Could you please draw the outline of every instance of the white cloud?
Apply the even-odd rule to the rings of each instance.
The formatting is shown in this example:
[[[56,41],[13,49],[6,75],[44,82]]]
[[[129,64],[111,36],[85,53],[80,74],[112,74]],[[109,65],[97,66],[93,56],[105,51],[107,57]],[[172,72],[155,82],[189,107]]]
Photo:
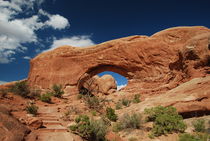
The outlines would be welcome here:
[[[57,14],[56,15],[52,15],[43,10],[39,11],[38,15],[32,15],[31,17],[23,18],[17,18],[15,17],[19,14],[24,15],[25,11],[29,10],[33,10],[34,5],[40,6],[44,1],[45,0],[16,0],[6,1],[0,0],[0,63],[9,63],[13,61],[14,59],[15,58],[11,57],[19,51],[23,52],[28,49],[22,44],[29,43],[37,43],[39,40],[36,31],[42,29],[44,30],[44,28],[51,27],[54,29],[63,29],[70,25],[67,19]],[[40,17],[40,13],[48,18],[48,20],[42,21]]]
[[[53,15],[48,18],[50,18],[45,24],[50,26],[54,28],[55,29],[63,29],[69,26],[70,26],[68,20],[62,16],[61,16],[57,14],[55,15]]]
[[[58,39],[54,39],[53,43],[50,48],[50,50],[54,49],[61,46],[68,45],[76,47],[83,47],[90,46],[95,44],[90,38],[90,36],[84,35],[80,36],[74,36],[66,38]]]
[[[126,87],[127,84],[123,84],[121,85],[117,85],[117,90],[119,90],[125,87]]]
[[[29,56],[24,56],[23,59],[30,60],[32,58]]]
[[[52,15],[41,9],[39,10],[39,14],[46,16],[50,19],[43,24],[46,26],[50,26],[55,29],[59,29],[60,30],[66,28],[70,26],[68,19],[67,19],[64,17],[58,14]]]
[[[0,81],[0,85],[8,82],[5,81]]]

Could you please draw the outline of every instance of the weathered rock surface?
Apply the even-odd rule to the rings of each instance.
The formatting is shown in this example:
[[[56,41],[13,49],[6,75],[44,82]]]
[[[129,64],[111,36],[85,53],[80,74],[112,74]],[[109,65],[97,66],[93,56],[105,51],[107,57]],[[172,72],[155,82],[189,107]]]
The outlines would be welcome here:
[[[117,85],[115,79],[110,75],[104,75],[98,79],[99,89],[101,93],[106,94],[110,94],[116,91],[117,89]]]
[[[115,80],[113,76],[109,75],[104,75],[100,77],[97,75],[94,76],[86,81],[83,85],[84,88],[88,89],[91,93],[95,95],[99,94],[103,94],[107,95],[112,93],[116,91],[117,89],[117,85]]]
[[[90,47],[82,48],[67,46],[60,47],[54,50],[42,53],[30,61],[31,66],[28,80],[31,86],[43,88],[49,88],[54,84],[62,84],[64,87],[71,86],[71,90],[77,91],[87,79],[103,71],[112,71],[120,74],[128,78],[128,85],[125,89],[129,91],[139,91],[143,94],[147,93],[150,94],[155,94],[156,92],[165,91],[173,88],[184,82],[196,77],[209,75],[210,71],[209,67],[210,65],[210,29],[199,26],[192,27],[177,27],[164,30],[157,33],[149,37],[145,36],[131,36],[110,41]]]
[[[140,112],[140,113],[144,112],[144,109],[154,107],[159,105],[166,106],[172,106],[176,108],[179,113],[183,115],[183,117],[187,118],[189,117],[200,116],[210,114],[210,76],[206,76],[208,77],[199,78],[195,78],[185,83],[184,83],[177,87],[163,94],[155,96],[153,96],[150,98],[145,99],[144,101],[138,104],[134,104],[127,108],[118,111],[119,114],[131,112]]]
[[[1,105],[0,106],[0,136],[1,134],[0,139],[2,141],[20,141],[24,140],[25,135],[29,133],[30,131],[27,127],[21,124],[18,120],[11,116],[9,111],[5,106]]]

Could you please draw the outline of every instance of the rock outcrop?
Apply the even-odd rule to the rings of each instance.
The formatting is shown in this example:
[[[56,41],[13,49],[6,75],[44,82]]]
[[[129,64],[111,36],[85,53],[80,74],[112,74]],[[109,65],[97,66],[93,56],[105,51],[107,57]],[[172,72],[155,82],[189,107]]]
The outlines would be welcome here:
[[[147,36],[132,36],[110,41],[90,47],[82,48],[67,46],[60,47],[51,51],[45,52],[32,59],[30,63],[31,64],[28,79],[30,86],[39,87],[45,89],[49,88],[54,84],[61,84],[65,87],[69,87],[71,91],[77,93],[87,79],[103,71],[112,71],[120,74],[128,78],[128,86],[123,89],[130,91],[134,90],[144,94],[153,94],[157,92],[169,90],[177,86],[182,83],[197,77],[201,77],[209,75],[210,71],[210,29],[199,26],[195,26],[193,27],[177,27],[164,30],[157,33],[149,37]]]
[[[10,110],[5,107],[6,106],[0,105],[0,140],[3,141],[20,141],[24,140],[24,137],[31,131],[27,127],[23,125],[16,119],[12,116],[11,115],[9,111]]]
[[[107,95],[112,93],[116,91],[117,89],[117,85],[115,80],[113,76],[109,75],[104,75],[100,77],[97,75],[94,76],[86,81],[83,85],[84,88],[88,90],[93,94],[95,95],[100,94]]]
[[[184,83],[179,86],[160,95],[154,96],[151,97],[146,99],[142,102],[141,103],[132,105],[129,107],[118,111],[118,114],[127,113],[131,113],[136,112],[143,113],[145,108],[149,108],[161,105],[167,107],[167,106],[171,106],[175,107],[180,114],[185,118],[207,115],[209,115],[210,113],[210,76],[206,76],[208,77],[199,78],[195,78],[189,81]]]

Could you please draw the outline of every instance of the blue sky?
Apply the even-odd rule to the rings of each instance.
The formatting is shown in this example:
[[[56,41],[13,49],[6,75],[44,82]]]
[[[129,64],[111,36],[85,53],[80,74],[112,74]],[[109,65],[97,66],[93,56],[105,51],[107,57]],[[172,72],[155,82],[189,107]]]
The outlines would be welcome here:
[[[23,79],[27,77],[29,70],[29,59],[46,50],[55,48],[60,45],[66,44],[81,47],[101,43],[105,41],[132,35],[151,35],[159,31],[170,27],[181,26],[185,26],[202,25],[210,28],[210,7],[209,9],[210,1],[208,0],[128,0],[49,0],[0,0],[0,81],[11,81]],[[125,81],[119,78],[119,81],[125,84]]]

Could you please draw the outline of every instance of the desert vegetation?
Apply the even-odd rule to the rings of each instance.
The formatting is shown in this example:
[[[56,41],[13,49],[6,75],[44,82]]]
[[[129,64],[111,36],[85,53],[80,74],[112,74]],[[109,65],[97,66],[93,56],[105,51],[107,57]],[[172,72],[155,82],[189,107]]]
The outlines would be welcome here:
[[[47,93],[40,95],[40,99],[42,102],[51,103],[51,101],[52,93],[48,92]]]
[[[126,129],[130,128],[133,129],[139,129],[141,128],[143,123],[142,116],[139,114],[134,113],[132,114],[124,114],[119,120],[118,122],[113,125],[113,131],[116,132]]]
[[[180,134],[179,137],[179,141],[208,141],[210,139],[210,135],[206,133],[197,133],[193,134],[185,133],[184,134]]]
[[[192,124],[193,124],[194,130],[197,132],[205,132],[206,128],[205,130],[205,120],[203,119],[197,119],[199,120],[194,120]]]
[[[106,110],[106,115],[108,119],[115,122],[116,120],[117,122],[118,117],[115,113],[115,110],[110,107],[109,106]]]
[[[27,113],[34,115],[37,115],[38,110],[38,106],[37,106],[33,103],[29,103],[26,108]]]
[[[64,93],[64,91],[62,89],[62,85],[60,85],[54,84],[52,87],[52,92],[51,92],[53,96],[60,98],[61,98]]]
[[[11,86],[9,90],[15,94],[19,95],[25,98],[30,98],[30,91],[29,87],[27,83],[27,81],[20,81],[18,82],[17,82],[13,85]]]
[[[159,135],[164,135],[175,132],[179,132],[183,133],[184,132],[186,128],[186,124],[183,121],[183,119],[181,115],[179,115],[174,107],[168,107],[158,106],[153,108],[147,109],[145,109],[145,113],[149,116],[147,116],[147,121],[152,121],[154,122],[153,127],[149,136],[152,137],[161,136]]]
[[[107,126],[104,122],[103,120],[95,120],[91,119],[86,115],[79,115],[75,120],[76,124],[69,127],[71,131],[90,141],[106,141],[105,136],[108,130]]]

